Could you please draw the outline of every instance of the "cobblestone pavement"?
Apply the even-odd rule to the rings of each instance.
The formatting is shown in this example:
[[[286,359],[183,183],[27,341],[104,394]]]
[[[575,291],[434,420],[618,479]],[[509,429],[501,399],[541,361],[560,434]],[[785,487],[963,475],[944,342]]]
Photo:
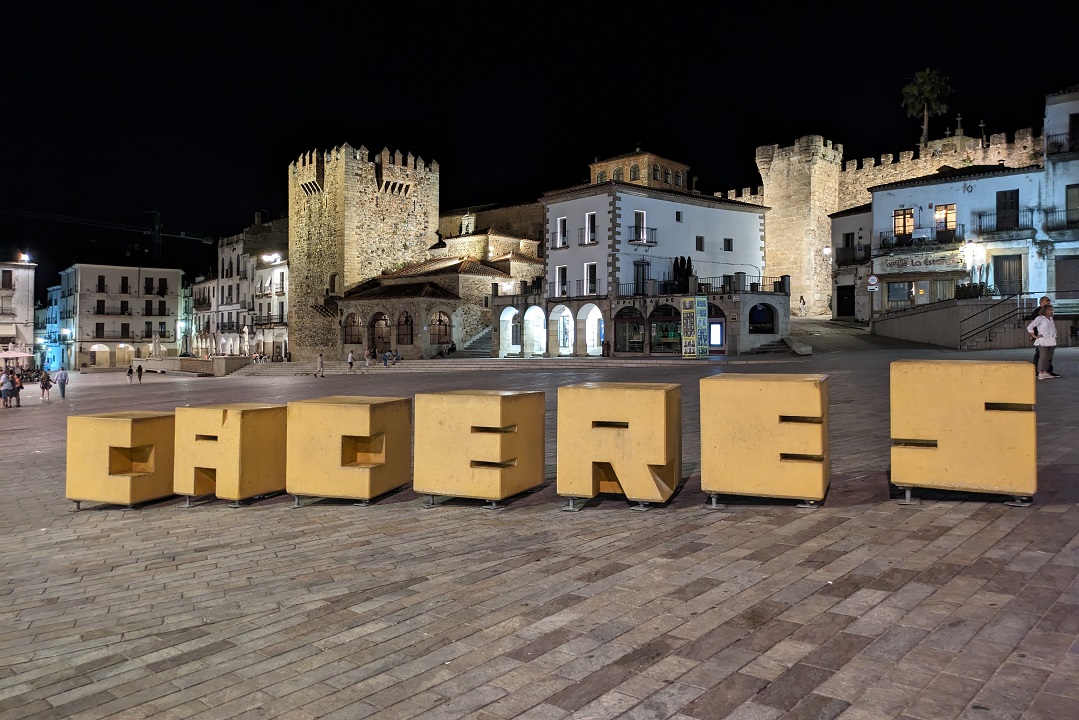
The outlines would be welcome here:
[[[1079,719],[1079,452],[1076,444],[1079,350],[1061,349],[1056,364],[1064,378],[1037,384],[1040,490],[1029,508],[1007,507],[997,497],[928,494],[918,507],[901,507],[888,495],[888,366],[896,357],[1029,359],[1026,351],[968,354],[904,346],[821,320],[798,321],[798,338],[815,346],[813,357],[775,356],[757,364],[593,370],[395,374],[392,369],[352,376],[194,379],[152,376],[133,387],[120,375],[75,375],[66,401],[24,392],[22,409],[1,410],[0,718],[22,718],[597,718],[925,720]],[[519,388],[548,393],[548,484],[494,512],[475,501],[451,500],[429,509],[408,489],[363,507],[323,499],[291,510],[291,496],[276,496],[233,510],[220,501],[183,510],[175,498],[132,510],[107,507],[74,512],[64,497],[65,416],[123,408],[163,409],[223,401],[286,401],[333,394],[404,394],[453,388]],[[784,502],[743,500],[722,511],[707,510],[699,479],[698,379],[719,372],[826,372],[830,376],[833,477],[829,499],[815,512]],[[638,514],[623,500],[605,496],[576,513],[564,513],[553,486],[556,387],[575,381],[658,379],[683,384],[685,481],[669,504]]]

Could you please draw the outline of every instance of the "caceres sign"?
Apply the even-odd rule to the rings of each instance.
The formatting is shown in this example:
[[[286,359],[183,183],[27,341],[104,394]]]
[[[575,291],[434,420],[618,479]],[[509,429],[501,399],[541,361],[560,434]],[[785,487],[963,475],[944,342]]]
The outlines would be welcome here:
[[[906,272],[934,272],[966,270],[965,258],[961,250],[942,253],[916,253],[905,255],[893,255],[875,258],[873,262],[873,269],[876,274],[890,274]]]

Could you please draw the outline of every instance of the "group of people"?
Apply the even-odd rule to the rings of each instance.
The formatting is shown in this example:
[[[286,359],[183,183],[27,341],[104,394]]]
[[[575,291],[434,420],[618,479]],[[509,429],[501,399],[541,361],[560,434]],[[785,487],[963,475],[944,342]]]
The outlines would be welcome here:
[[[21,392],[25,387],[22,372],[15,368],[4,368],[0,376],[0,396],[3,408],[16,408],[21,407]],[[42,373],[38,384],[41,392],[41,400],[46,401],[50,400],[50,390],[54,384],[58,385],[62,399],[66,399],[66,389],[69,379],[67,371],[61,368],[53,377],[46,370]]]
[[[1038,307],[1030,316],[1027,331],[1033,341],[1035,351],[1033,361],[1036,367],[1037,380],[1045,380],[1060,377],[1054,370],[1052,362],[1057,344],[1057,334],[1052,303],[1048,296],[1041,296]]]
[[[127,376],[129,384],[133,384],[133,380],[137,375],[138,383],[142,384],[142,379],[144,372],[142,365],[140,363],[135,370],[130,364],[127,371]]]

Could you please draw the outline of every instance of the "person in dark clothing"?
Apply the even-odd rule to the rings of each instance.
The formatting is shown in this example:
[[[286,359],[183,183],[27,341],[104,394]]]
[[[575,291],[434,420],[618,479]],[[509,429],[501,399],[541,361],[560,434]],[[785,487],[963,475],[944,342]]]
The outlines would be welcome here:
[[[1051,299],[1047,296],[1042,296],[1039,301],[1039,304],[1027,318],[1028,321],[1033,321],[1041,314],[1044,307],[1051,304]],[[1034,365],[1036,373],[1038,367],[1040,355],[1040,346],[1034,346],[1034,356],[1032,361]],[[1048,374],[1053,377],[1060,377],[1060,375],[1055,373],[1051,360],[1048,366]]]
[[[143,372],[143,368],[141,364],[136,367],[136,374],[140,385],[142,382]]]

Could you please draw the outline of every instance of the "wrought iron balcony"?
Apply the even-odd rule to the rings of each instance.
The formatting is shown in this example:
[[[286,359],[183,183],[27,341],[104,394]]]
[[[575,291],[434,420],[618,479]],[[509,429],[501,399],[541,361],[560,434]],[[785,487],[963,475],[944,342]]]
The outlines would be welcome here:
[[[640,226],[631,226],[629,229],[629,243],[653,246],[657,244],[657,229]]]
[[[931,252],[938,250],[954,249],[962,245],[965,241],[965,225],[958,224],[951,228],[934,226],[914,228],[911,233],[902,233],[898,234],[893,231],[881,231],[879,237],[879,245],[874,254],[879,255],[898,253]]]
[[[1048,231],[1075,229],[1079,228],[1079,208],[1069,208],[1061,210],[1045,210],[1045,229]]]
[[[1069,133],[1064,133],[1060,134],[1050,135],[1045,138],[1045,150],[1047,155],[1051,155],[1072,152],[1079,152],[1079,138]]]
[[[550,233],[548,236],[548,241],[550,249],[559,249],[568,247],[568,239],[558,233]]]
[[[268,315],[257,315],[253,317],[253,325],[256,326],[282,325],[287,324],[287,315],[279,314],[270,314]]]
[[[837,267],[838,266],[854,265],[871,259],[871,253],[868,247],[863,246],[861,247],[840,247],[835,249],[834,256]]]
[[[579,228],[578,231],[578,244],[582,246],[597,244],[595,229]]]
[[[980,235],[1004,232],[1026,231],[1033,229],[1033,208],[1025,208],[1015,211],[999,213],[995,212],[984,212],[975,214],[975,234]]]

